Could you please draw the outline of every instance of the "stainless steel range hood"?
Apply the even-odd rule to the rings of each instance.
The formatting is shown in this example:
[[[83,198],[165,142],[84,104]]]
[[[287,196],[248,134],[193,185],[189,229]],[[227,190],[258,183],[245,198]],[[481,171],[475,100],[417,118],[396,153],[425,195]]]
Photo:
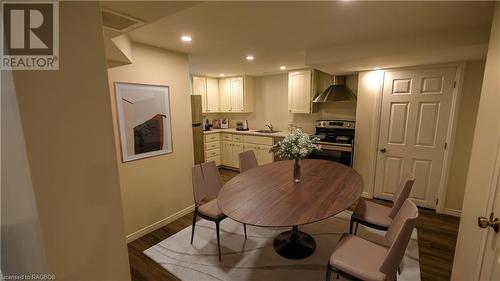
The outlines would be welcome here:
[[[349,101],[356,100],[356,96],[345,84],[346,76],[333,76],[333,84],[328,87],[323,93],[314,98],[313,102],[316,103],[330,102],[345,101]]]

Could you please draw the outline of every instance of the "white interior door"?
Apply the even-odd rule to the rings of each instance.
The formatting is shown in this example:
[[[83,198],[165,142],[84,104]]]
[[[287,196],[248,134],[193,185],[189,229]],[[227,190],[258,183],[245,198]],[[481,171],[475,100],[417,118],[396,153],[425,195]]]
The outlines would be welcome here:
[[[484,250],[484,257],[482,262],[480,276],[479,280],[500,280],[500,233],[495,232],[493,228],[488,228],[487,233],[487,237]],[[500,153],[498,158],[497,156],[497,165],[495,173],[496,189],[496,193],[492,210],[491,214],[491,218],[484,217],[490,221],[500,218],[500,181],[499,179]]]
[[[385,72],[384,81],[380,125],[374,196],[385,199],[391,199],[405,173],[411,173],[415,178],[415,183],[410,196],[417,205],[430,208],[435,208],[437,204],[437,197],[441,179],[446,142],[446,137],[450,123],[450,114],[457,67],[420,69],[413,70],[391,71]]]
[[[489,217],[491,212],[495,212],[495,217],[499,217],[500,213],[499,207],[500,203],[499,177],[500,169],[500,56],[500,3],[496,3],[493,23],[491,31],[487,57],[473,142],[462,209],[460,224],[455,253],[451,281],[500,280],[499,269],[499,234],[495,234],[492,230],[478,227],[478,217]]]

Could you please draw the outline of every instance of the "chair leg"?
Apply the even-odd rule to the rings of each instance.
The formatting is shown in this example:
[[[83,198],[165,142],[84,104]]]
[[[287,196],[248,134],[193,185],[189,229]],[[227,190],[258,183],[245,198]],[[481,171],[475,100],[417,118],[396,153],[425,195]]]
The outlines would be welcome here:
[[[356,222],[356,225],[354,235],[357,235],[358,228],[359,224],[359,222]]]
[[[243,224],[244,228],[245,241],[246,239],[247,241],[247,233],[246,228],[246,224]]]
[[[195,228],[197,216],[198,210],[197,212],[197,208],[196,207],[193,215],[192,228],[191,244],[193,244],[193,240],[194,236]]]
[[[326,269],[326,281],[330,281],[331,277],[331,273],[329,264],[327,264]]]
[[[354,221],[353,217],[351,215],[350,223],[349,234],[352,234]]]
[[[218,251],[219,261],[221,261],[220,243],[219,229],[219,225],[220,221],[216,221],[215,224],[216,222],[216,227],[217,243]]]

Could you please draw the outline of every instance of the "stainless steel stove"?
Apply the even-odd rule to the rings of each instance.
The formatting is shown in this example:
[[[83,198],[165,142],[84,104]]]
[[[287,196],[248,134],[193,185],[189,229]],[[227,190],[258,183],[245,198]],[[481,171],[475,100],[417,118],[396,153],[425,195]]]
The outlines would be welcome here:
[[[311,154],[309,158],[316,159],[323,159],[342,163],[348,166],[352,167],[353,161],[354,149],[355,121],[335,120],[318,120],[316,123],[316,128],[315,137],[320,140],[314,142],[320,146],[321,151],[316,151]]]

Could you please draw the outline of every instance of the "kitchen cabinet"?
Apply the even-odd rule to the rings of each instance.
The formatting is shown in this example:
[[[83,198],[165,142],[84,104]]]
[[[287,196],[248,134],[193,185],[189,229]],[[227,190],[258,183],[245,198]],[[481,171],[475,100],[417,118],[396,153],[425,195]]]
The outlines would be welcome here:
[[[221,164],[228,167],[233,167],[233,145],[232,141],[222,141],[221,144]]]
[[[316,111],[316,106],[312,102],[315,97],[323,92],[331,83],[331,76],[328,74],[315,69],[306,69],[302,70],[292,71],[288,73],[288,109],[289,113],[311,113]]]
[[[272,146],[258,145],[257,158],[259,165],[262,165],[272,163],[274,160],[274,155],[270,150]]]
[[[245,143],[243,152],[244,151],[252,150],[254,153],[256,157],[258,164],[261,165],[272,163],[274,159],[274,155],[273,154],[270,150],[272,146],[253,144]]]
[[[217,166],[221,166],[221,150],[220,135],[221,134],[218,133],[214,134],[208,134],[204,136],[204,144],[205,162],[211,161],[215,162]]]
[[[252,78],[246,77],[234,77],[232,78],[225,78],[219,80],[219,112],[253,112],[253,82]]]
[[[232,145],[232,154],[233,163],[232,167],[238,168],[239,170],[239,154],[244,151],[244,144],[242,143],[233,142]]]
[[[218,79],[210,78],[206,78],[206,112],[209,113],[214,112],[218,112],[219,110],[219,86]]]
[[[221,161],[222,165],[233,168],[239,168],[239,154],[244,151],[244,144],[230,141],[222,141],[221,144]]]
[[[311,113],[311,70],[302,70],[296,71],[289,72],[288,77],[288,109],[290,113]]]
[[[217,79],[197,76],[193,76],[192,81],[192,95],[202,95],[202,112],[205,113],[219,112],[219,84]]]
[[[261,165],[272,163],[274,159],[274,154],[270,150],[273,144],[273,139],[270,137],[264,137],[248,135],[249,136],[244,136],[245,150],[253,150],[255,154],[258,164]]]
[[[206,78],[204,77],[193,76],[192,81],[192,94],[195,95],[201,95],[202,97],[202,112],[205,113],[207,109],[207,89]]]
[[[231,108],[231,88],[230,79],[220,79],[219,82],[219,111],[222,112],[230,112]]]
[[[222,165],[231,168],[239,168],[239,154],[244,151],[250,150],[254,151],[258,164],[262,165],[274,162],[274,155],[270,150],[274,140],[270,137],[264,137],[258,136],[223,133],[221,136],[221,143],[220,147],[221,161]]]

